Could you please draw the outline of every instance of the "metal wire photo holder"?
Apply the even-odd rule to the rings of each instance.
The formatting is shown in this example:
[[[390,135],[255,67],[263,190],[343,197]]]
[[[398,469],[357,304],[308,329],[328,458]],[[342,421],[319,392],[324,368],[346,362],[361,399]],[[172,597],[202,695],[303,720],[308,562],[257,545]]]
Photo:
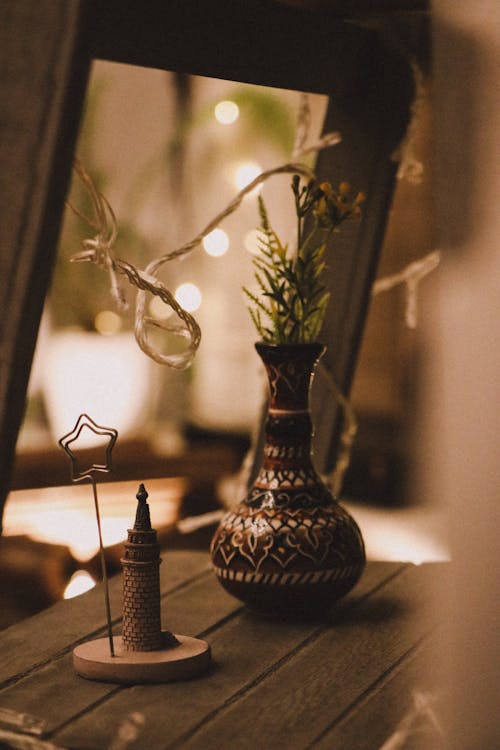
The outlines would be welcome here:
[[[112,451],[118,436],[117,429],[100,426],[92,420],[90,416],[84,413],[79,416],[72,431],[66,434],[59,440],[59,444],[63,449],[70,459],[71,473],[71,482],[76,483],[88,479],[92,486],[98,533],[101,567],[104,591],[108,637],[111,657],[115,655],[113,641],[108,578],[106,566],[96,483],[96,474],[101,473],[109,474],[112,470]],[[74,451],[71,446],[78,441],[84,429],[100,437],[107,437],[108,441],[105,450],[105,463],[94,463],[82,468]]]

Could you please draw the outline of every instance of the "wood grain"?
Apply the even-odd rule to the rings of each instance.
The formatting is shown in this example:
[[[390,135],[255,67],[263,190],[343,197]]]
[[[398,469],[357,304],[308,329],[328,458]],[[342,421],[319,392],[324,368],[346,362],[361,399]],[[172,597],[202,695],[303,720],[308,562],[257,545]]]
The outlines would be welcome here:
[[[322,731],[334,724],[337,719],[380,679],[380,675],[393,669],[430,628],[427,620],[418,625],[416,612],[421,613],[433,571],[409,567],[353,610],[344,609],[334,620],[331,627],[325,629],[268,675],[264,683],[257,684],[228,707],[221,710],[210,722],[204,723],[183,747],[192,750],[203,747],[207,750],[220,747],[223,737],[226,745],[235,748],[259,747],[263,750],[301,748],[308,746]]]
[[[214,663],[208,675],[182,684],[125,687],[85,680],[74,674],[71,658],[71,644],[89,634],[98,623],[103,624],[102,604],[95,591],[29,620],[0,636],[0,654],[34,640],[46,653],[46,663],[19,664],[25,671],[5,680],[0,691],[0,706],[35,714],[46,721],[46,735],[60,746],[96,750],[108,747],[119,725],[133,712],[144,714],[145,726],[134,747],[167,748],[282,748],[293,750],[309,747],[368,750],[371,739],[382,742],[412,704],[412,690],[429,686],[423,678],[427,636],[433,626],[432,588],[436,578],[436,566],[370,562],[357,588],[331,611],[327,620],[289,623],[256,617],[227,595],[208,568],[207,554],[176,552],[165,555],[169,567],[161,588],[168,595],[164,603],[164,626],[177,632],[205,638],[212,648]],[[114,579],[111,586],[115,597],[119,579]],[[77,619],[80,623],[79,634],[75,634]],[[51,631],[61,631],[58,638]]]
[[[0,693],[0,705],[38,715],[42,710],[48,732],[71,720],[75,716],[90,709],[94,704],[116,691],[116,686],[104,683],[92,683],[77,676],[73,668],[71,649],[84,639],[101,637],[105,632],[102,614],[102,591],[96,599],[93,591],[65,604],[75,610],[72,617],[79,629],[78,634],[68,632],[66,625],[67,613],[56,604],[51,613],[58,618],[61,626],[58,630],[65,631],[64,648],[59,640],[57,652],[53,645],[49,662],[27,670],[26,677],[19,673]],[[228,619],[241,609],[240,603],[228,595],[217,582],[211,571],[207,571],[208,561],[206,554],[177,552],[172,555],[175,560],[172,572],[162,584],[162,618],[164,628],[187,635],[208,635],[215,625]],[[42,647],[39,636],[41,624],[43,629],[47,624],[41,614],[26,623],[25,631],[19,634],[30,646],[29,653]],[[120,596],[122,582],[117,578],[112,581],[112,594]],[[4,652],[6,644],[0,640],[0,651]],[[114,627],[115,633],[120,633],[120,622]],[[94,629],[97,622],[103,623],[99,629]],[[43,655],[48,659],[48,652],[46,647]],[[10,640],[9,647],[15,648]]]
[[[90,732],[95,750],[107,747],[116,725],[132,711],[139,711],[145,715],[146,725],[141,737],[142,746],[154,748],[178,746],[180,741],[201,726],[223,706],[234,701],[273,671],[276,666],[309,641],[312,633],[319,634],[324,627],[320,624],[275,622],[258,618],[244,611],[215,627],[207,638],[211,646],[214,666],[208,677],[190,683],[150,687],[140,686],[124,689],[118,693],[111,694],[108,700],[83,714],[54,736],[57,743],[84,748],[83,740]],[[386,564],[369,566],[357,589],[344,605],[348,609],[354,608],[371,592],[400,570],[401,566]],[[206,599],[211,600],[211,590],[207,588]],[[109,716],[114,717],[115,725],[110,725]],[[195,601],[188,605],[195,610]],[[214,613],[218,609],[214,603]]]
[[[429,676],[429,665],[432,653],[432,649],[426,641],[405,654],[401,660],[388,674],[384,674],[360,700],[349,707],[341,718],[311,742],[310,747],[316,750],[330,750],[334,748],[341,750],[370,750],[381,747],[396,730],[404,717],[415,710],[417,696],[430,696],[433,707],[440,707],[436,700],[438,694],[435,683]],[[423,738],[428,748],[432,747],[434,738],[437,742],[438,736],[427,718],[420,716],[419,726],[424,728]]]
[[[0,633],[0,686],[13,681],[26,672],[68,651],[77,643],[88,637],[101,634],[105,626],[105,615],[102,586],[97,586],[89,592],[73,600],[62,601],[33,618],[22,621]],[[161,589],[164,596],[179,587],[186,587],[195,577],[208,575],[209,563],[207,553],[190,552],[175,552],[165,558],[161,575]],[[121,617],[121,577],[115,577],[110,583],[111,611],[117,623]],[[169,605],[167,599],[166,612],[168,618]],[[201,614],[206,610],[200,606]],[[171,627],[177,626],[175,619]]]

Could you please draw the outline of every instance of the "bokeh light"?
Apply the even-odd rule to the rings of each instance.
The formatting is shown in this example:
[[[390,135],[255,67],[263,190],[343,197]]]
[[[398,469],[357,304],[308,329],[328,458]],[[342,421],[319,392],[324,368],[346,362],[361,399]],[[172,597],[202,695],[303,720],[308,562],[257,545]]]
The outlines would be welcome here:
[[[202,296],[198,287],[194,283],[188,282],[180,285],[175,292],[175,298],[180,305],[188,312],[193,312],[200,307],[202,300]]]
[[[261,166],[255,162],[245,162],[238,165],[234,173],[234,185],[240,190],[247,186],[251,182],[259,175],[261,174],[262,170]]]
[[[249,252],[254,255],[258,254],[260,250],[260,246],[259,241],[262,237],[262,233],[257,229],[253,229],[248,231],[244,237],[243,242],[245,249]]]
[[[103,335],[113,335],[119,332],[122,326],[122,321],[119,315],[113,311],[105,310],[99,312],[94,319],[94,326],[96,330]]]
[[[217,121],[221,124],[226,125],[232,124],[239,118],[239,107],[235,102],[228,100],[218,102],[214,109],[214,114]]]
[[[64,599],[69,599],[78,596],[95,587],[96,582],[92,576],[85,570],[78,570],[73,574],[64,591],[63,596]]]
[[[219,257],[225,254],[229,248],[229,238],[226,232],[221,229],[217,228],[204,237],[203,242],[203,246],[208,255],[214,257]]]

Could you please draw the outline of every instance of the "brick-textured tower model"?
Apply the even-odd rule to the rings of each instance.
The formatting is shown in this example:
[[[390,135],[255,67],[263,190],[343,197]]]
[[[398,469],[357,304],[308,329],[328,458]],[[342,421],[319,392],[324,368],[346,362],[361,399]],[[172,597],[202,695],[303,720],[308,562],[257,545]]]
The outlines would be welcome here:
[[[73,650],[73,662],[76,672],[84,677],[95,680],[104,680],[123,684],[160,683],[192,678],[207,671],[210,664],[210,647],[206,641],[161,630],[160,583],[159,579],[160,551],[156,532],[151,526],[149,507],[147,503],[148,494],[141,483],[137,495],[138,505],[133,529],[129,529],[123,557],[121,561],[123,572],[123,625],[122,636],[113,636],[114,653],[110,651],[108,639],[102,638],[80,644]]]
[[[134,528],[128,530],[128,539],[125,545],[124,555],[121,561],[123,572],[123,629],[122,634],[123,648],[128,651],[139,651],[143,652],[158,650],[164,647],[165,641],[161,628],[161,614],[159,568],[161,561],[157,533],[151,526],[149,507],[147,503],[148,494],[142,483],[136,496],[138,501]]]

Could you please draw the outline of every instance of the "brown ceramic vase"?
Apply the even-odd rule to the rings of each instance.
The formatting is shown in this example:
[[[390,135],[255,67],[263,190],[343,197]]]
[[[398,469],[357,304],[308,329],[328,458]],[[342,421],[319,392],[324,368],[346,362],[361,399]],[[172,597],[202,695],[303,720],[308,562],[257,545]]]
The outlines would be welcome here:
[[[265,427],[264,459],[256,480],[245,499],[232,511],[225,514],[212,540],[211,555],[216,574],[223,588],[258,612],[283,616],[304,617],[325,612],[335,600],[346,594],[357,583],[365,564],[364,545],[360,531],[354,520],[337,502],[315,471],[311,453],[312,426],[309,409],[309,391],[315,365],[325,349],[320,343],[276,345],[257,343],[256,348],[265,365],[270,389],[269,409]]]

